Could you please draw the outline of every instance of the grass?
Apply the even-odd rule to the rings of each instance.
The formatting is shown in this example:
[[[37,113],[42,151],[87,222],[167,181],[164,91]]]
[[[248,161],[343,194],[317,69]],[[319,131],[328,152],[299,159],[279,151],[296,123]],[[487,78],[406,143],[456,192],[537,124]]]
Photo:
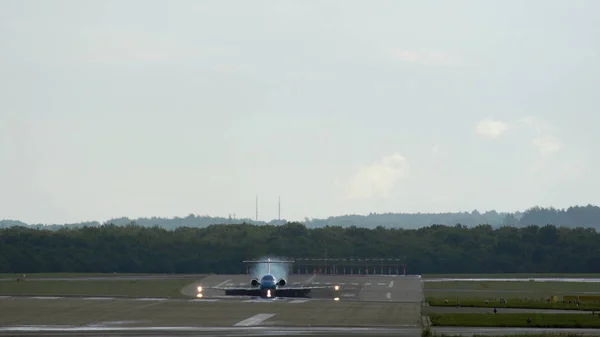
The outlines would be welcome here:
[[[424,282],[424,289],[426,292],[431,290],[440,291],[446,290],[455,291],[467,291],[502,292],[520,292],[543,293],[561,293],[572,292],[576,293],[587,292],[600,292],[600,283],[568,282],[538,282],[530,281],[526,282],[506,281],[448,281],[446,282]]]
[[[430,316],[432,326],[451,326],[474,327],[527,327],[550,328],[600,328],[600,314],[539,314],[534,313],[528,314],[517,314],[513,313],[501,314],[486,313],[482,314],[466,314],[462,313],[458,314],[450,313],[452,314],[436,314]],[[526,322],[528,317],[531,318],[531,323]]]
[[[180,293],[181,289],[193,281],[189,279],[182,279],[171,278],[167,279],[131,280],[118,280],[104,281],[100,280],[82,281],[62,281],[57,280],[37,281],[0,281],[0,295],[9,296],[30,295],[43,296],[41,295],[56,296],[80,295],[91,296],[113,296],[136,297],[165,297],[180,298],[185,296]]]
[[[571,274],[567,273],[499,273],[497,274],[424,274],[420,276],[424,279],[439,278],[534,278],[532,277],[539,278],[600,278],[600,273],[575,273]]]
[[[510,298],[507,298],[504,304],[498,298],[486,300],[479,298],[470,298],[458,297],[458,301],[461,307],[472,307],[495,308],[516,308],[539,309],[549,309],[572,310],[600,311],[600,303],[590,303],[582,302],[579,306],[575,303],[549,302],[542,299]],[[448,300],[446,304],[446,298],[432,297],[427,297],[427,301],[430,306],[434,306],[457,307],[457,298],[447,298]]]
[[[482,281],[466,282],[458,281],[450,281],[446,282],[438,282],[424,283],[424,292],[428,303],[432,306],[456,306],[458,300],[461,307],[483,307],[549,309],[582,310],[600,310],[600,299],[594,302],[582,300],[579,307],[575,304],[561,301],[555,302],[548,302],[549,296],[563,296],[567,295],[580,296],[587,292],[600,294],[600,284],[596,283],[566,282],[546,282]],[[506,299],[506,303],[500,303],[500,299]]]

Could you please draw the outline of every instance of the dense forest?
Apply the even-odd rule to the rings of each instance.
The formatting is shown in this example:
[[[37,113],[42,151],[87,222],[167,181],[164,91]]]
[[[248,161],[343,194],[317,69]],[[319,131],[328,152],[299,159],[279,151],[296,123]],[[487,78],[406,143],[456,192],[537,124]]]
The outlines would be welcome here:
[[[51,230],[18,226],[0,229],[0,272],[128,272],[151,273],[234,273],[245,272],[241,260],[265,256],[317,258],[401,258],[408,265],[408,273],[495,273],[518,272],[600,272],[600,234],[594,229],[558,227],[554,225],[494,228],[489,225],[480,225],[469,228],[461,225],[448,226],[436,225],[415,229],[401,229],[342,227],[309,228],[299,223],[287,223],[282,225],[252,225],[248,224],[214,225],[203,228],[182,227],[171,230],[158,227],[146,227],[133,224],[122,226],[109,225]]]
[[[414,214],[392,213],[357,215],[331,216],[325,219],[304,219],[303,223],[309,228],[321,228],[329,226],[376,228],[377,227],[414,229],[429,226],[436,224],[452,226],[458,224],[471,227],[481,224],[488,224],[494,227],[507,226],[522,227],[532,225],[543,226],[547,224],[553,224],[572,228],[579,227],[585,227],[600,228],[600,207],[591,205],[570,207],[566,209],[561,209],[534,207],[523,212],[507,213],[499,213],[495,211],[489,211],[481,213],[476,210],[469,212],[445,213],[422,213]],[[133,221],[141,226],[150,227],[157,226],[171,230],[181,227],[203,228],[215,224],[235,224],[280,225],[286,223],[286,220],[273,220],[269,222],[257,221],[250,219],[243,219],[203,216],[191,214],[185,217],[178,217],[170,219],[157,217],[132,219],[126,218],[119,218],[108,220],[104,224],[127,225]],[[7,228],[13,226],[27,226],[54,230],[67,227],[72,228],[87,226],[99,226],[103,223],[95,221],[73,224],[50,225],[40,224],[28,224],[15,220],[0,220],[0,228]]]

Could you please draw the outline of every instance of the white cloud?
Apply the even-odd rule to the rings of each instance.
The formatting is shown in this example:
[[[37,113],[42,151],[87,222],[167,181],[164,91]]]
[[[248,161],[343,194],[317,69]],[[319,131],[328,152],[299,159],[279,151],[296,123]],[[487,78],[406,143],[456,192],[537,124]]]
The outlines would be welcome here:
[[[399,180],[409,175],[409,166],[405,158],[397,153],[393,154],[385,157],[380,161],[371,165],[361,168],[357,174],[346,184],[346,197],[350,199],[361,199],[384,198],[389,197],[390,192]]]
[[[487,119],[480,122],[476,125],[475,132],[480,135],[491,138],[495,138],[500,136],[511,128],[509,124],[499,121]]]
[[[557,139],[551,136],[542,136],[534,139],[532,143],[539,151],[543,156],[552,154],[561,150],[563,146]]]
[[[432,151],[432,152],[435,156],[438,152],[439,150],[439,143],[436,142],[433,146]]]

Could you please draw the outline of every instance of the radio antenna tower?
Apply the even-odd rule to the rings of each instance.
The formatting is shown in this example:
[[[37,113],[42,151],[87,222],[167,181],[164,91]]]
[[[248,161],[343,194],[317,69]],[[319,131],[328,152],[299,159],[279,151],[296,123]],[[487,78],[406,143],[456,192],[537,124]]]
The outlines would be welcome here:
[[[281,218],[281,204],[280,197],[277,198],[279,198],[278,201],[278,219],[280,222]]]
[[[255,205],[256,209],[256,216],[255,214],[256,218],[256,221],[258,221],[258,195],[256,195],[256,207]]]

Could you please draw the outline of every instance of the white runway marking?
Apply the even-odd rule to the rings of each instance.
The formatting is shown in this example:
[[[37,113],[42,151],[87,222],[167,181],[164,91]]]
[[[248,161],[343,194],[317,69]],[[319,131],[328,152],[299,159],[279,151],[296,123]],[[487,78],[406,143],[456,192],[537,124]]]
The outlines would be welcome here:
[[[320,282],[312,282],[315,284],[320,284]]]
[[[339,283],[340,287],[341,286],[345,285],[345,283]]]
[[[274,314],[258,314],[249,318],[234,324],[234,326],[252,326],[257,325],[266,320],[276,315]]]
[[[394,282],[395,281],[391,281],[389,284],[389,288],[393,288]]]
[[[143,301],[163,301],[167,299],[165,298],[136,298],[136,300]]]
[[[50,299],[54,300],[62,298],[60,297],[51,297],[40,296],[36,297],[30,297],[30,299]]]
[[[11,298],[11,296],[0,296],[0,299],[4,299]]]
[[[298,300],[293,300],[288,303],[300,304],[298,303],[304,303],[310,300],[304,299],[296,299]]]
[[[115,298],[110,297],[86,297],[81,299],[86,300],[111,300]]]
[[[216,302],[220,300],[218,299],[193,299],[188,301],[192,302]]]
[[[364,284],[365,286],[369,286],[372,284],[369,282]]]
[[[378,283],[379,286],[384,286],[387,284],[385,283]]]
[[[218,284],[215,286],[213,287],[220,287],[227,283],[228,282],[232,280],[228,279],[222,282],[223,283]]]
[[[356,283],[350,283],[353,285],[357,286],[360,284]]]
[[[294,282],[291,284],[296,285],[300,284],[300,282]]]
[[[309,283],[310,282],[314,279],[315,279],[316,275],[313,275],[313,276],[306,280],[305,283]]]
[[[331,285],[331,282],[326,282],[328,283],[324,283],[327,285]]]
[[[391,300],[391,293],[387,292],[389,293],[386,293],[386,298],[389,300]]]

